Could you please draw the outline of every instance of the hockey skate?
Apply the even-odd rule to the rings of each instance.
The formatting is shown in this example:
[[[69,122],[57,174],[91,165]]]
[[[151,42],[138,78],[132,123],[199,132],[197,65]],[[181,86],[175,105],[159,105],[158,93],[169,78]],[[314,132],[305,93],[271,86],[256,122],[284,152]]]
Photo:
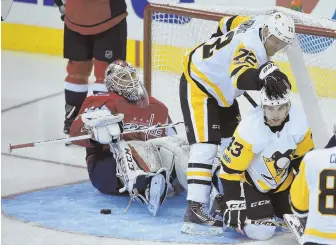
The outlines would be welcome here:
[[[180,232],[192,235],[210,235],[214,236],[223,234],[223,221],[212,217],[205,211],[203,204],[196,202],[192,201],[188,201],[188,206],[184,218],[184,223]]]
[[[303,244],[303,237],[305,226],[306,221],[305,219],[301,219],[292,214],[284,214],[284,219],[287,224],[289,228],[295,236],[299,244]]]

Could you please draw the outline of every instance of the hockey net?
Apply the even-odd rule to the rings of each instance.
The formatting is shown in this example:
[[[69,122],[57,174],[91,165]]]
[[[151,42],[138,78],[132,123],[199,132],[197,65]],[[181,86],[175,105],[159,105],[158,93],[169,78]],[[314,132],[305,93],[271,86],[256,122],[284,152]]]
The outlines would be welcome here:
[[[279,53],[272,58],[289,77],[293,85],[292,103],[299,105],[305,110],[308,119],[313,130],[315,142],[320,148],[332,134],[332,126],[336,121],[336,61],[334,57],[336,53],[336,23],[327,19],[318,19],[308,15],[280,7],[269,9],[245,10],[241,8],[217,5],[177,4],[150,4],[145,8],[144,19],[144,80],[146,87],[151,94],[162,101],[167,105],[174,121],[182,119],[179,98],[179,82],[182,72],[182,60],[185,53],[196,46],[210,38],[211,34],[217,31],[218,22],[223,16],[242,15],[254,16],[261,14],[268,14],[279,11],[289,15],[293,18],[296,24],[296,40],[290,49],[285,52]],[[239,99],[242,114],[251,107],[245,100]],[[259,95],[256,91],[251,95],[259,104]]]

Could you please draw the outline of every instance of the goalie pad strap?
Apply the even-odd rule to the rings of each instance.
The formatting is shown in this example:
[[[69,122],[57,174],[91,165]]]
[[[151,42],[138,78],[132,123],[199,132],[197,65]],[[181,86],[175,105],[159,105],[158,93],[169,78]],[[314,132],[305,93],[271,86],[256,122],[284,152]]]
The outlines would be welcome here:
[[[129,147],[131,150],[131,151],[133,158],[137,164],[139,168],[145,171],[146,172],[150,172],[150,170],[147,165],[143,159],[136,150],[133,146],[129,145]]]

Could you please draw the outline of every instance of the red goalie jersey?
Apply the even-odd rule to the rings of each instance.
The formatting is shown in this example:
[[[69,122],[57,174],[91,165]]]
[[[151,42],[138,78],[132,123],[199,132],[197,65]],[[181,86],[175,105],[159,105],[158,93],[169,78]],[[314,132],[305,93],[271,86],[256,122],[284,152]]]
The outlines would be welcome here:
[[[163,103],[152,97],[149,97],[149,106],[145,108],[139,108],[136,104],[132,104],[123,97],[112,92],[108,92],[90,96],[86,98],[80,110],[79,114],[71,126],[70,137],[89,134],[81,119],[81,114],[85,113],[88,109],[92,110],[100,108],[106,108],[110,110],[112,114],[120,113],[124,113],[124,130],[134,129],[135,130],[159,124],[172,123],[168,113],[168,108]],[[168,129],[158,129],[149,131],[126,134],[121,137],[125,140],[138,140],[145,141],[149,139],[166,136],[168,135],[167,131]],[[74,144],[86,147],[90,147],[92,146],[89,140],[83,140],[74,142],[72,143]]]

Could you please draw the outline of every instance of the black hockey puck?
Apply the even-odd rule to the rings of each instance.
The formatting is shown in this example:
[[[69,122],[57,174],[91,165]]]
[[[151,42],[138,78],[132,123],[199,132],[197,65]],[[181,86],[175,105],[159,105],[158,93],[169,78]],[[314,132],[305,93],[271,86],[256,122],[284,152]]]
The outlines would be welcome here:
[[[102,214],[111,214],[111,209],[101,209],[100,212]]]

